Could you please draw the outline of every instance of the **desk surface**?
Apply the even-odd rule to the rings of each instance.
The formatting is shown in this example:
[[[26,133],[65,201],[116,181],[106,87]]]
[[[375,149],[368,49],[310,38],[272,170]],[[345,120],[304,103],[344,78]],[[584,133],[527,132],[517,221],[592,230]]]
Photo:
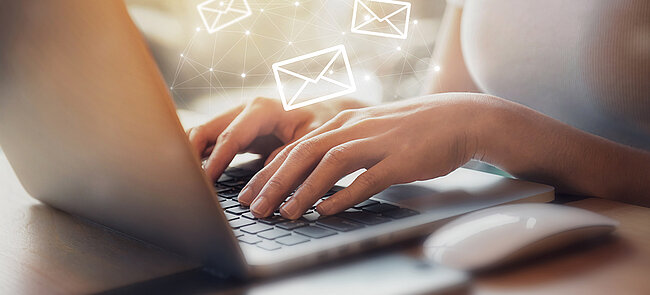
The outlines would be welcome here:
[[[0,293],[6,294],[79,293],[97,292],[148,280],[195,268],[181,258],[156,248],[135,241],[42,204],[28,196],[16,178],[4,155],[0,150],[0,262]],[[614,294],[624,290],[628,294],[650,294],[650,282],[647,278],[650,267],[650,209],[621,203],[597,199],[585,199],[568,205],[584,208],[619,220],[621,225],[614,239],[606,243],[558,254],[554,257],[526,264],[510,270],[477,277],[473,284],[474,294],[512,294],[524,291],[528,294]],[[419,250],[417,244],[405,250],[418,256]]]

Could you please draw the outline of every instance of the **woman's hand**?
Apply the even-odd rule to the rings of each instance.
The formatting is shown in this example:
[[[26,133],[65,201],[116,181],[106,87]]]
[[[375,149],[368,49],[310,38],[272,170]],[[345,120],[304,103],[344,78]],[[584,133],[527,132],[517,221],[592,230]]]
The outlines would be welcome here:
[[[216,180],[228,166],[236,154],[242,152],[250,152],[265,155],[273,155],[280,151],[285,145],[292,142],[318,127],[344,109],[359,108],[365,106],[358,102],[350,99],[338,99],[286,112],[278,100],[265,98],[256,98],[244,105],[239,106],[225,113],[202,125],[192,128],[187,131],[191,143],[201,159],[208,158],[205,167],[206,173],[212,180]]]
[[[322,215],[335,214],[368,198],[391,185],[433,178],[448,174],[474,157],[479,149],[479,133],[487,119],[485,109],[499,100],[481,94],[442,94],[375,107],[344,111],[322,126],[310,132],[285,148],[265,167],[255,175],[239,195],[239,201],[245,205],[251,205],[251,210],[256,217],[266,217],[282,204],[289,193],[297,188],[296,192],[280,209],[282,216],[292,219],[298,218],[317,201],[342,177],[361,168],[367,168],[351,185],[318,204],[316,210]]]

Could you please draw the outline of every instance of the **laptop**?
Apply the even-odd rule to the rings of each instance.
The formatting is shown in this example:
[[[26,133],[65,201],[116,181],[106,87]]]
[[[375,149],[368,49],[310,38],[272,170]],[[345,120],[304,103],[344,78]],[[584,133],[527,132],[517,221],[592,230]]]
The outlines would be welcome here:
[[[0,143],[19,180],[31,196],[49,205],[138,239],[184,256],[203,265],[211,274],[242,279],[271,276],[427,234],[451,218],[473,211],[500,204],[522,202],[548,202],[554,200],[554,189],[550,186],[512,179],[462,168],[437,179],[393,186],[369,199],[335,216],[323,217],[312,209],[297,221],[286,220],[277,214],[265,219],[255,219],[246,208],[236,202],[239,191],[261,166],[259,160],[245,161],[226,170],[217,182],[211,182],[203,172],[200,160],[194,155],[170,97],[151,86],[151,93],[140,93],[136,96],[32,95],[17,95],[0,100]],[[347,185],[357,176],[359,172],[346,176],[322,198],[326,198]]]

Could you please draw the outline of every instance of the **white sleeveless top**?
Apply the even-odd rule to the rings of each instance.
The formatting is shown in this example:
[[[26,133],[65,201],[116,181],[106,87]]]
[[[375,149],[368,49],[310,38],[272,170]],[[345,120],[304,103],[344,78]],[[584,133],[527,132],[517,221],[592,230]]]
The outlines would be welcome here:
[[[484,92],[524,104],[559,120],[591,133],[628,145],[650,150],[650,1],[646,0],[480,0],[465,0],[461,26],[461,47],[470,74],[479,88]],[[462,1],[450,1],[449,5],[462,5]]]

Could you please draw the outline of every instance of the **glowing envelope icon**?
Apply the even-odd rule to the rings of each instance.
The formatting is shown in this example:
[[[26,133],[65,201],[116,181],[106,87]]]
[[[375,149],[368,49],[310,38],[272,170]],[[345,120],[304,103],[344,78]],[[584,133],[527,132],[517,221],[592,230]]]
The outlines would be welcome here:
[[[252,12],[248,3],[247,0],[210,0],[202,3],[197,6],[197,9],[206,28],[209,33],[214,33],[243,19],[251,15]]]
[[[353,16],[351,28],[351,32],[355,33],[385,37],[404,39],[407,38],[411,8],[411,3],[402,1],[386,0],[355,0],[353,10]]]
[[[273,71],[284,109],[287,111],[316,103],[355,92],[356,87],[346,50],[343,44],[325,49],[276,63],[272,65]]]

